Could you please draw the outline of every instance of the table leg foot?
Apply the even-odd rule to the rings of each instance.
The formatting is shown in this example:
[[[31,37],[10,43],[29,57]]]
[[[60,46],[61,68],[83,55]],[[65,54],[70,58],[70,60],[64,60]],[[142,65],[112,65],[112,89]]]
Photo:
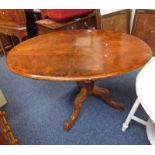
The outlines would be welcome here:
[[[73,109],[73,110],[69,118],[65,123],[64,126],[64,130],[68,131],[69,130],[70,130],[73,125],[78,117],[81,107],[84,101],[88,95],[88,91],[87,88],[83,87],[84,88],[81,88],[80,92],[77,96],[74,102]]]
[[[117,102],[112,100],[110,93],[106,88],[100,88],[96,86],[94,86],[93,89],[92,94],[96,96],[98,96],[105,101],[105,103],[116,109],[120,110],[124,110],[124,106],[125,107],[123,103]]]

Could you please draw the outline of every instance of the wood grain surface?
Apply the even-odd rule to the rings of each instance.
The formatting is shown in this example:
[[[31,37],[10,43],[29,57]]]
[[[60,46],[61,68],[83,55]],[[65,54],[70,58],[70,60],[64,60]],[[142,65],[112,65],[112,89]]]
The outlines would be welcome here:
[[[95,80],[107,77],[115,76],[121,74],[134,70],[142,66],[151,58],[152,54],[150,47],[143,41],[134,36],[123,33],[115,33],[110,31],[96,30],[63,30],[65,31],[53,32],[35,37],[31,39],[25,41],[21,43],[12,49],[7,56],[6,62],[9,69],[13,72],[20,75],[31,78],[35,79],[46,80],[69,81],[78,81]]]

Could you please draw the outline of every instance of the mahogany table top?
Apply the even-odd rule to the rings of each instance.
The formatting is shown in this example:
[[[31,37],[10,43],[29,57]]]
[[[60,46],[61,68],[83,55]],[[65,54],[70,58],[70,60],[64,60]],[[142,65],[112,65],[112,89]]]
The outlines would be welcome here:
[[[9,69],[13,72],[20,75],[34,79],[47,80],[70,81],[76,81],[95,80],[103,78],[117,75],[132,71],[142,66],[151,58],[152,54],[150,47],[144,42],[138,38],[134,36],[123,33],[115,33],[110,31],[96,30],[65,30],[61,31],[53,32],[35,37],[31,39],[25,41],[21,43],[12,49],[7,56],[6,62]]]

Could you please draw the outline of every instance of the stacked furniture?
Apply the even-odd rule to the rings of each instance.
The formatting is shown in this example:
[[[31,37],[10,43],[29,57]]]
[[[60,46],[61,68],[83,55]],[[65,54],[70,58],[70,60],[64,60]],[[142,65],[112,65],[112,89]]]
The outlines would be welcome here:
[[[69,17],[69,14],[67,19],[67,17],[64,17],[61,20],[61,18],[57,16],[57,19],[56,17],[51,19],[50,17],[51,17],[49,13],[49,17],[43,9],[42,13],[43,11],[42,17],[46,19],[44,19],[36,21],[38,32],[40,34],[44,34],[49,32],[61,30],[74,29],[89,29],[100,28],[101,24],[100,23],[100,14],[99,10],[89,10],[87,14],[86,13],[81,16],[81,13],[78,17],[78,15]],[[70,10],[65,10],[68,11]],[[54,9],[53,11],[55,11]]]

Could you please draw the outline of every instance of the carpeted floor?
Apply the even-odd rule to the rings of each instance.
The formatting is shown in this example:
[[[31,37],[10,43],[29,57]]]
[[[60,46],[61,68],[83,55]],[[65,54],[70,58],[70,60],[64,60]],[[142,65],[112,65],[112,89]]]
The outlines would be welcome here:
[[[145,127],[133,121],[128,129],[124,134],[121,130],[122,124],[126,117],[136,98],[135,87],[135,81],[138,71],[111,78],[101,80],[96,82],[98,85],[103,86],[109,89],[114,99],[125,103],[126,109],[122,112],[118,111],[108,106],[101,100],[93,96],[88,97],[83,106],[79,118],[73,127],[68,133],[63,130],[63,122],[67,119],[71,112],[74,98],[78,91],[75,83],[71,82],[38,81],[18,76],[12,73],[7,69],[4,58],[0,58],[0,87],[7,98],[8,104],[0,110],[5,110],[7,115],[8,121],[13,130],[15,135],[19,140],[21,144],[77,144],[83,145],[88,144],[133,144],[149,144],[146,134]],[[137,115],[143,118],[148,118],[142,108],[139,108]]]

